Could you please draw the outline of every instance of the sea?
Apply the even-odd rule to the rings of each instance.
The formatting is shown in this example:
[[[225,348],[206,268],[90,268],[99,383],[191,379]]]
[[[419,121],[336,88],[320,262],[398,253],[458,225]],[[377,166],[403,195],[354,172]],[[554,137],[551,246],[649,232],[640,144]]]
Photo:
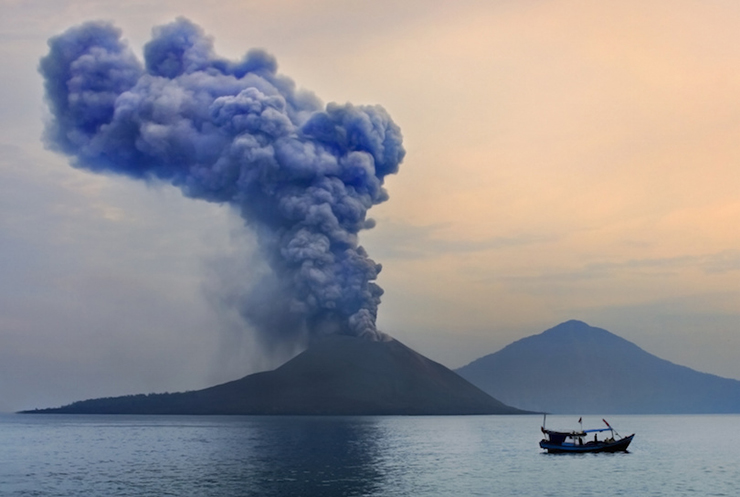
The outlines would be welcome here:
[[[134,496],[534,496],[740,496],[740,415],[641,415],[583,416],[583,427],[603,427],[603,417],[622,435],[636,434],[628,453],[606,454],[548,454],[539,448],[541,416],[383,416],[365,417],[46,415],[0,414],[0,497]],[[547,416],[548,429],[579,429],[577,416]]]

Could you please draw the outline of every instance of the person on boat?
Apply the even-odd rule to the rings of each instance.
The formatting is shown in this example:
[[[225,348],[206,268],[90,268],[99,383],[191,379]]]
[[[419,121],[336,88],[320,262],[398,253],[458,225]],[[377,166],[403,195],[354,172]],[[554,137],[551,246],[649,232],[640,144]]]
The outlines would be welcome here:
[[[594,433],[594,442],[597,443],[598,443],[598,434],[596,433]]]

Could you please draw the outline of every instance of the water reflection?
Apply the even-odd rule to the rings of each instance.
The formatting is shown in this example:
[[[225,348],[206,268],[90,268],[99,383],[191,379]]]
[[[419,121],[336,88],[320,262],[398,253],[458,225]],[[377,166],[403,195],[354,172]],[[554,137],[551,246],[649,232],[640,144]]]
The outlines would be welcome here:
[[[588,457],[545,457],[537,445],[539,419],[526,416],[328,418],[164,416],[0,416],[0,493],[2,497],[156,496],[205,497],[392,495],[398,497],[453,495],[672,495],[736,495],[740,484],[740,467],[737,463],[737,437],[730,436],[740,422],[740,416],[615,416],[614,422],[640,434],[630,455],[592,454]]]
[[[383,435],[376,418],[330,417],[260,417],[256,418],[242,418],[240,423],[233,426],[229,437],[220,439],[219,465],[213,469],[213,483],[222,490],[229,485],[229,495],[258,496],[354,496],[374,494],[380,489],[383,477],[380,467],[379,440]]]

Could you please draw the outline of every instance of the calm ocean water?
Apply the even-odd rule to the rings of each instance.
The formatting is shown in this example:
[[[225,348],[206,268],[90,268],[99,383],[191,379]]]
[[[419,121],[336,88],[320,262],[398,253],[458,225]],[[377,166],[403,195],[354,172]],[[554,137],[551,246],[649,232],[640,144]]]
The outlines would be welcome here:
[[[547,455],[539,447],[541,416],[369,417],[247,417],[0,415],[0,496],[14,496],[476,496],[737,496],[740,489],[740,416],[607,416],[607,420],[623,434],[637,433],[628,454]],[[577,416],[548,416],[548,428],[577,429]],[[601,424],[601,416],[584,416],[584,426]]]

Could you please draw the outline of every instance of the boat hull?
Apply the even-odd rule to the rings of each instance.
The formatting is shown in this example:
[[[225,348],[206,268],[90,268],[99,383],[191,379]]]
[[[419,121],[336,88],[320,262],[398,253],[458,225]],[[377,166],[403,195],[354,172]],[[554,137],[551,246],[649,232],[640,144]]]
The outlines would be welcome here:
[[[635,434],[629,436],[613,442],[590,442],[584,445],[568,444],[559,444],[544,440],[540,441],[540,447],[547,450],[548,453],[586,453],[615,452],[626,452]]]

